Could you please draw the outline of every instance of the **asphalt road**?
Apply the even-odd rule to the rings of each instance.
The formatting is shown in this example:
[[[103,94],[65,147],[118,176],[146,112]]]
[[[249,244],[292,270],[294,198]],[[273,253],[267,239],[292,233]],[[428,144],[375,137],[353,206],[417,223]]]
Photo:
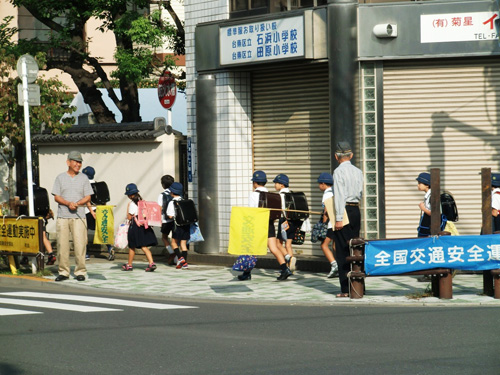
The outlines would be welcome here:
[[[419,306],[382,307],[376,306],[298,306],[282,304],[206,303],[111,293],[101,293],[45,287],[0,287],[0,375],[35,374],[127,374],[323,374],[454,374],[499,374],[500,314],[496,307],[441,307]],[[31,314],[6,315],[13,310]]]

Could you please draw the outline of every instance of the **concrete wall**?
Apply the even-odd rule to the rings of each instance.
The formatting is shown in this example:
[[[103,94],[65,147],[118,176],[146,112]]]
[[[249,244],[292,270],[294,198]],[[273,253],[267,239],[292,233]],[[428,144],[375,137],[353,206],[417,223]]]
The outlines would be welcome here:
[[[131,183],[136,183],[144,200],[156,201],[162,189],[159,178],[166,173],[178,178],[178,155],[176,135],[161,135],[156,141],[136,143],[104,144],[39,145],[40,173],[40,186],[44,187],[51,193],[56,176],[67,170],[66,160],[68,153],[72,150],[77,150],[81,152],[84,159],[82,169],[86,166],[92,166],[96,171],[95,181],[106,181],[110,192],[110,205],[116,205],[114,210],[115,222],[115,228],[126,219],[126,207],[129,200],[124,194],[126,184]],[[46,230],[55,237],[55,220],[50,220]],[[51,196],[50,203],[53,211],[57,216],[57,205]]]

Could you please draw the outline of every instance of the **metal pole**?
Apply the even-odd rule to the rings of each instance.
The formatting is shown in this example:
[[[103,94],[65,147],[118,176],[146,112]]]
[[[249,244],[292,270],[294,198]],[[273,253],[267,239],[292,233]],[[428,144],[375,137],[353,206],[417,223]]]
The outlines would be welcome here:
[[[492,217],[491,194],[491,168],[482,168],[481,171],[482,200],[482,234],[492,234]],[[493,277],[490,270],[484,270],[483,273],[483,292],[485,295],[492,296],[494,295],[494,288],[493,286],[494,282]]]
[[[34,216],[33,183],[32,168],[32,152],[31,147],[30,124],[29,112],[28,93],[28,79],[26,59],[22,56],[22,75],[23,95],[24,113],[25,135],[26,159],[27,166],[28,194],[28,200],[29,216]]]
[[[329,0],[327,9],[328,25],[328,41],[329,87],[330,133],[331,153],[333,162],[332,169],[337,166],[333,156],[337,142],[342,141],[348,141],[354,149],[353,164],[357,156],[358,150],[354,132],[356,125],[355,117],[356,97],[356,82],[358,70],[357,52],[357,14],[358,0]]]
[[[432,168],[431,171],[431,225],[430,227],[431,235],[438,235],[441,230],[441,218],[440,195],[440,168]]]

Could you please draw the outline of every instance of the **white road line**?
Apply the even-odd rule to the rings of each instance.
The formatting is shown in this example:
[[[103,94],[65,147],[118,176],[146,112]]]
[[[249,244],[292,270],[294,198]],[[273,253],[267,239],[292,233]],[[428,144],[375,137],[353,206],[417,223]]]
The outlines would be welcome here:
[[[22,315],[33,314],[42,314],[42,312],[29,311],[23,310],[12,309],[6,308],[0,308],[0,316]]]
[[[20,297],[53,299],[62,300],[68,300],[80,302],[87,302],[91,303],[113,305],[154,309],[182,309],[199,308],[195,306],[189,306],[169,304],[153,303],[121,299],[107,298],[88,296],[57,294],[30,292],[7,292],[5,293],[0,293],[0,295]]]
[[[4,298],[0,298],[0,304],[6,304],[45,308],[63,310],[81,312],[93,312],[116,311],[122,311],[124,310],[89,306],[83,305],[65,304],[61,303],[40,301],[34,300],[20,299]]]

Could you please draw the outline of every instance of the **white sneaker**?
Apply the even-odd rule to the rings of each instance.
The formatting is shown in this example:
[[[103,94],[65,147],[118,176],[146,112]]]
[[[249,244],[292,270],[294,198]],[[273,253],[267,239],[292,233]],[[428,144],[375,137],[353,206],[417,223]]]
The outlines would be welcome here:
[[[290,271],[295,272],[296,268],[296,257],[294,257],[292,256],[289,261],[289,267]]]
[[[338,276],[338,266],[336,261],[334,262],[333,262],[331,266],[331,270],[327,277],[330,278],[334,278],[334,277]]]

